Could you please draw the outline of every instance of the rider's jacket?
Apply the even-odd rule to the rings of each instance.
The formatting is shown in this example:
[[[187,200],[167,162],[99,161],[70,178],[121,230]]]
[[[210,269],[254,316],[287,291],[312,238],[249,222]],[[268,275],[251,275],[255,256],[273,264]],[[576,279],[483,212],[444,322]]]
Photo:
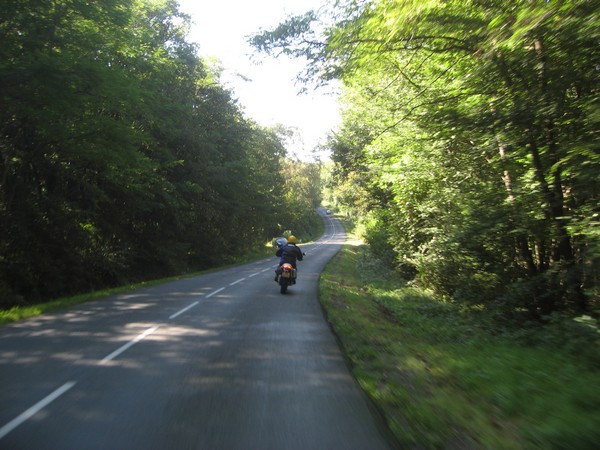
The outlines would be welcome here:
[[[280,257],[280,265],[284,263],[290,263],[295,269],[297,260],[302,261],[303,257],[302,251],[296,245],[288,243],[284,245],[277,250],[276,255]]]

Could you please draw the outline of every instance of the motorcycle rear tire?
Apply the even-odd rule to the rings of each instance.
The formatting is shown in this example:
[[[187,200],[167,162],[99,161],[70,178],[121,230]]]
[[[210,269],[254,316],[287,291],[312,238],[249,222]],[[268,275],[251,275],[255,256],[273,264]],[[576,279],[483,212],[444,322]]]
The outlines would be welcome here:
[[[288,280],[284,278],[280,278],[280,293],[282,294],[286,294],[288,286]]]

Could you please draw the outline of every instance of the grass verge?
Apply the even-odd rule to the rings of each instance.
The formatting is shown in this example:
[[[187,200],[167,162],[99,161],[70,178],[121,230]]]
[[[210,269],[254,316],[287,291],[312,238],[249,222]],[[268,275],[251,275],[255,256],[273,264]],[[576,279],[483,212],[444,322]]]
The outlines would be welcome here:
[[[406,287],[397,289],[394,280],[382,275],[376,264],[366,256],[364,247],[358,242],[351,242],[331,261],[321,279],[321,300],[328,319],[339,338],[355,377],[385,417],[391,430],[403,448],[586,449],[596,448],[600,439],[600,375],[597,368],[566,352],[542,345],[520,345],[505,337],[494,336],[479,325],[471,314],[466,314],[454,305],[438,302],[426,292]]]

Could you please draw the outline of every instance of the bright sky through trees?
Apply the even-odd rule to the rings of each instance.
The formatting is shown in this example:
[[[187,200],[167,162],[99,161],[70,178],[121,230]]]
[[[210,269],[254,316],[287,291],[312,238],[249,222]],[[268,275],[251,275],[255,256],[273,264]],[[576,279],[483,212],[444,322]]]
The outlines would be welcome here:
[[[200,44],[200,55],[217,58],[223,66],[222,82],[234,91],[247,116],[264,126],[279,124],[298,129],[298,138],[290,150],[303,160],[310,159],[312,150],[325,139],[327,132],[339,124],[339,117],[336,97],[323,89],[298,95],[301,86],[296,84],[295,77],[302,67],[302,61],[292,61],[282,57],[276,60],[263,55],[256,55],[246,41],[246,36],[257,32],[261,29],[270,29],[291,15],[300,14],[323,5],[324,0],[255,0],[251,1],[225,0],[214,2],[191,0],[179,0],[180,9],[192,17],[193,25],[188,40]]]

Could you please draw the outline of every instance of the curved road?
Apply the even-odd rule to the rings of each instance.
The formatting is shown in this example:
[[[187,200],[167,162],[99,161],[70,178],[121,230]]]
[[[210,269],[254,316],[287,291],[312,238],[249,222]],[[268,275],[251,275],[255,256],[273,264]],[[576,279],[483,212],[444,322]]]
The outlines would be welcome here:
[[[81,305],[57,314],[47,315],[0,328],[0,449],[371,449],[390,448],[363,395],[349,373],[335,339],[324,318],[317,299],[319,274],[346,238],[336,219],[323,215],[327,231],[319,241],[302,246],[307,255],[299,265],[299,280],[283,297],[273,279],[276,257],[204,275],[146,288]]]

